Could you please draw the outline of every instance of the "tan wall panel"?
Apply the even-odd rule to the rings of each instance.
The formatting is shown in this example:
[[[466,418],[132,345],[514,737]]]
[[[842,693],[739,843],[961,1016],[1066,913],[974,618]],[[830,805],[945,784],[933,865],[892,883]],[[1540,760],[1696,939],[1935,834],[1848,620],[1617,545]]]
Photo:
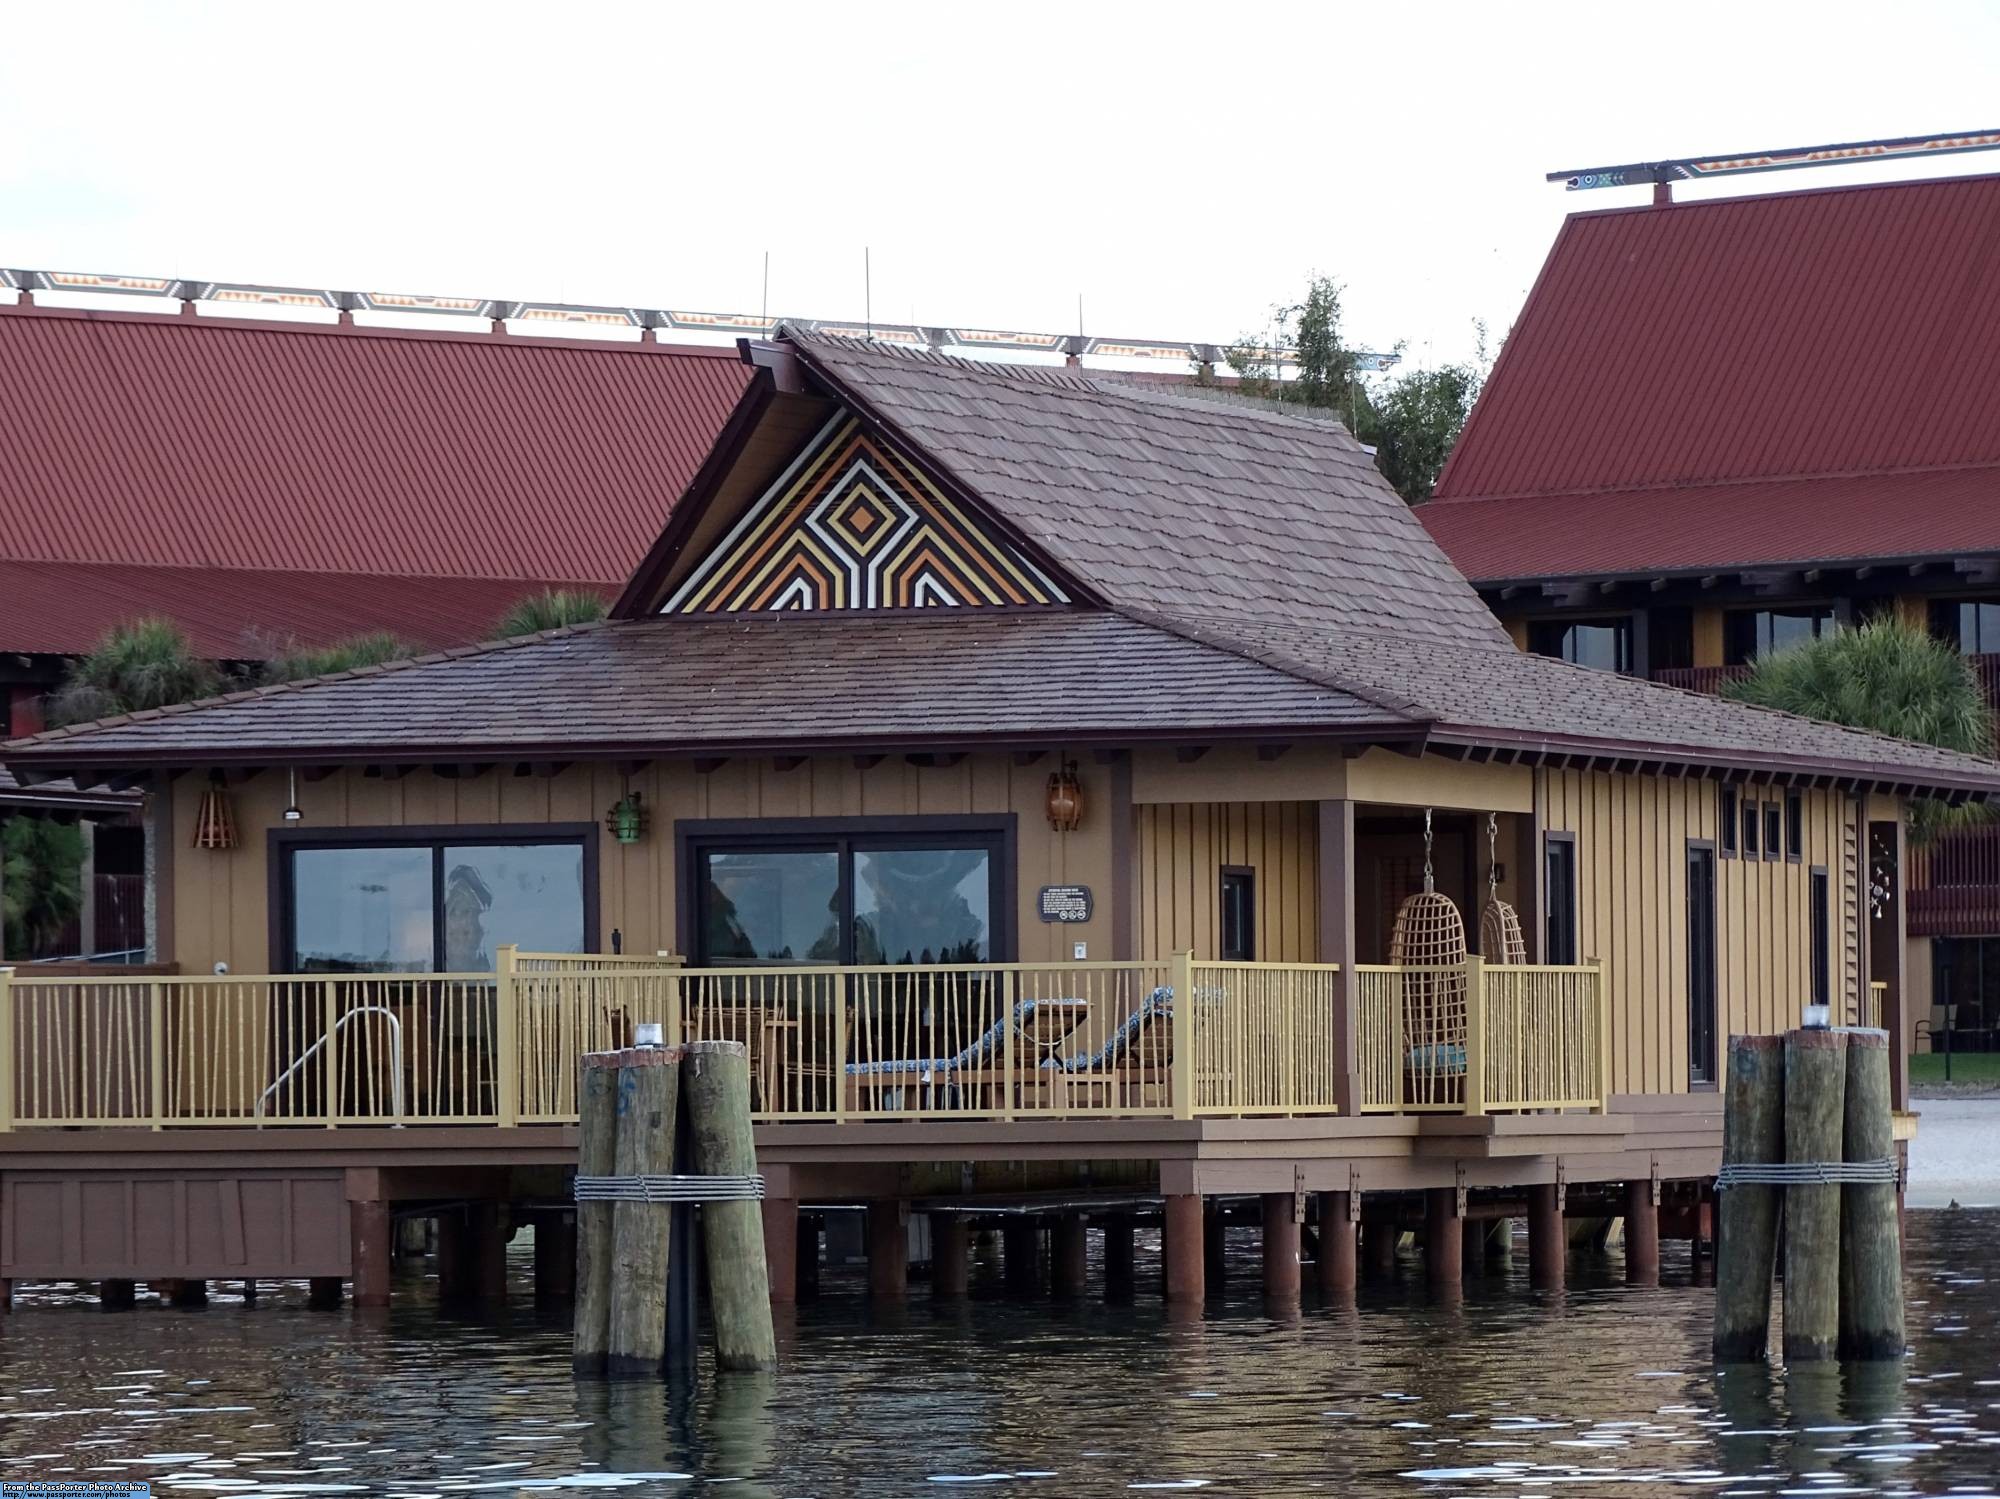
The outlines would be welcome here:
[[[1317,810],[1313,804],[1296,802],[1149,804],[1136,809],[1138,881],[1137,951],[1142,956],[1162,956],[1187,947],[1200,959],[1219,956],[1220,879],[1224,866],[1248,867],[1255,873],[1256,957],[1262,961],[1316,962],[1318,938]]]
[[[1534,774],[1528,767],[1468,763],[1434,755],[1412,757],[1373,748],[1348,764],[1347,795],[1356,802],[1488,812],[1529,812],[1533,810]]]
[[[1725,660],[1723,611],[1719,608],[1697,608],[1693,613],[1692,630],[1693,664],[1698,667],[1721,666]]]
[[[1224,802],[1252,795],[1261,801],[1310,801],[1339,798],[1347,794],[1349,763],[1337,748],[1299,744],[1271,760],[1259,760],[1254,746],[1219,746],[1190,763],[1182,763],[1171,749],[1144,749],[1132,754],[1134,804]]]

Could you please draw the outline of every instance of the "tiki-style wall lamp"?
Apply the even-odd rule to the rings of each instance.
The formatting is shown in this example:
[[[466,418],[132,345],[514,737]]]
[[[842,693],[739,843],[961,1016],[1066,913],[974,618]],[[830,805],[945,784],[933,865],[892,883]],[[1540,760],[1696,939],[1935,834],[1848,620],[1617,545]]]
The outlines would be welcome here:
[[[192,844],[195,849],[228,850],[237,847],[237,836],[221,772],[211,772],[209,787],[204,792],[197,811]]]
[[[1079,827],[1083,816],[1084,802],[1074,761],[1063,761],[1050,776],[1047,784],[1046,809],[1051,828],[1059,832],[1071,832]]]

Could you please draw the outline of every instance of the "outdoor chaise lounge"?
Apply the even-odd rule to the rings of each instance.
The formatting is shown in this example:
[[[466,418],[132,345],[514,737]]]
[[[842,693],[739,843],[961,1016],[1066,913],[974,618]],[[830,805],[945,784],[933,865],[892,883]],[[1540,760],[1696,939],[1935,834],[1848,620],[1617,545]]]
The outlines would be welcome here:
[[[1011,1016],[997,1019],[969,1045],[950,1057],[889,1059],[850,1063],[844,1067],[855,1102],[865,1101],[878,1109],[975,1107],[960,1096],[960,1084],[974,1073],[985,1073],[1000,1061],[1008,1025],[1013,1023],[1026,1045],[1035,1050],[1060,1042],[1077,1028],[1088,1014],[1089,1001],[1077,999],[1032,999],[1016,1004]]]

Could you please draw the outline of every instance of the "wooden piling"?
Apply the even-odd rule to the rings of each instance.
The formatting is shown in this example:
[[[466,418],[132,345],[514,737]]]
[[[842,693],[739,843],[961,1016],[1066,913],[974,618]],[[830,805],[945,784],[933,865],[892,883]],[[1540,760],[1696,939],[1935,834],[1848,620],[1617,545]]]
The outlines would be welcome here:
[[[1226,1254],[1227,1232],[1226,1213],[1223,1203],[1216,1199],[1204,1199],[1204,1264],[1207,1289],[1220,1292],[1226,1283]]]
[[[1051,1292],[1057,1299],[1076,1299],[1084,1295],[1087,1287],[1087,1222],[1080,1213],[1063,1213],[1054,1218],[1051,1230]]]
[[[1363,1223],[1363,1244],[1367,1274],[1371,1280],[1393,1280],[1397,1273],[1399,1244],[1401,1236],[1400,1226],[1392,1219],[1377,1219]]]
[[[722,1370],[755,1370],[776,1368],[776,1340],[770,1307],[771,1293],[760,1203],[752,1198],[706,1201],[701,1210],[709,1300],[716,1341],[716,1364]],[[686,1093],[695,1173],[706,1177],[747,1177],[756,1175],[756,1158],[752,1134],[750,1073],[747,1047],[739,1042],[701,1041],[682,1047],[681,1085]]]
[[[556,1303],[573,1300],[575,1294],[575,1275],[577,1260],[577,1221],[575,1212],[544,1213],[534,1223],[534,1291],[537,1302]]]
[[[1635,1179],[1625,1183],[1625,1277],[1628,1284],[1651,1286],[1658,1284],[1660,1259],[1659,1238],[1659,1209],[1653,1198],[1653,1181]]]
[[[609,1348],[613,1204],[608,1201],[580,1201],[576,1213],[576,1302],[574,1312],[573,1369],[582,1374],[602,1374]],[[618,1071],[610,1065],[596,1065],[586,1056],[580,1074],[579,1177],[608,1177],[615,1171]]]
[[[790,1198],[776,1198],[767,1196],[760,1205],[765,1256],[769,1281],[769,1299],[775,1304],[795,1302],[798,1298],[799,1267],[797,1261],[801,1232],[800,1217],[797,1200]]]
[[[1772,1278],[1775,1267],[1781,1188],[1743,1183],[1721,1193],[1712,1353],[1719,1363],[1762,1362],[1768,1353]],[[1724,1166],[1769,1164],[1785,1159],[1785,1054],[1782,1036],[1731,1036],[1724,1081]],[[1699,1226],[1691,1260],[1699,1268]]]
[[[1169,1194],[1164,1197],[1162,1238],[1165,1261],[1165,1297],[1170,1302],[1199,1308],[1205,1296],[1203,1199],[1197,1194]]]
[[[1881,1183],[1848,1183],[1841,1185],[1838,1355],[1841,1361],[1902,1359],[1906,1345],[1896,1184],[1889,1180]],[[1852,1164],[1896,1159],[1890,1100],[1890,1065],[1887,1033],[1879,1030],[1847,1031],[1843,1137],[1843,1159]]]
[[[932,1261],[932,1291],[935,1298],[956,1299],[968,1295],[970,1268],[970,1230],[964,1214],[946,1212],[930,1214],[930,1230]]]
[[[878,1302],[903,1300],[907,1293],[909,1226],[907,1203],[899,1200],[883,1200],[870,1203],[867,1210],[867,1247],[869,1295]]]
[[[1533,1184],[1527,1188],[1529,1227],[1530,1283],[1534,1288],[1560,1290],[1565,1284],[1567,1242],[1561,1198],[1556,1184]]]
[[[510,1213],[505,1203],[489,1200],[473,1203],[468,1210],[468,1228],[473,1258],[474,1293],[478,1301],[488,1305],[501,1305],[507,1298],[506,1251],[512,1229]]]
[[[820,1285],[821,1251],[824,1228],[822,1217],[817,1214],[801,1213],[798,1219],[796,1282],[798,1298],[804,1300],[817,1297]]]
[[[1265,1193],[1261,1201],[1261,1238],[1263,1291],[1268,1299],[1286,1301],[1298,1299],[1301,1287],[1301,1234],[1297,1214],[1297,1198],[1293,1192]]]
[[[359,1307],[385,1307],[390,1304],[391,1290],[390,1276],[393,1239],[393,1222],[390,1204],[385,1200],[350,1202],[351,1257],[354,1304]]]
[[[1013,1296],[1037,1295],[1041,1287],[1040,1230],[1034,1219],[1022,1217],[1008,1220],[1003,1229],[1003,1275],[1007,1292]]]
[[[1833,1360],[1837,1356],[1840,1316],[1841,1187],[1836,1184],[1793,1184],[1785,1188],[1785,1232],[1783,1344],[1786,1364]],[[1823,1029],[1789,1031],[1785,1038],[1785,1159],[1788,1164],[1834,1162],[1842,1160],[1846,1064],[1843,1032]]]
[[[605,1373],[611,1377],[651,1377],[660,1373],[666,1349],[667,1289],[671,1208],[667,1204],[619,1199],[612,1208],[611,1282]],[[681,1058],[677,1048],[634,1049],[588,1057],[585,1065],[615,1066],[617,1126],[613,1174],[619,1177],[673,1174]]]
[[[1426,1227],[1424,1252],[1427,1281],[1433,1285],[1457,1285],[1463,1278],[1463,1235],[1461,1221],[1456,1215],[1456,1191],[1451,1188],[1432,1188],[1425,1191]]]
[[[1355,1290],[1357,1275],[1357,1255],[1356,1226],[1350,1216],[1351,1193],[1343,1191],[1330,1191],[1319,1194],[1317,1279],[1321,1293],[1327,1296],[1348,1296]]]
[[[101,1308],[106,1311],[129,1310],[135,1305],[136,1283],[129,1279],[106,1279],[99,1282],[98,1291]]]
[[[1107,1301],[1129,1301],[1135,1291],[1135,1241],[1133,1220],[1129,1213],[1112,1213],[1103,1218],[1104,1270],[1104,1294]]]
[[[308,1308],[319,1310],[330,1310],[340,1308],[343,1296],[343,1280],[337,1277],[313,1277],[308,1280]],[[176,1299],[175,1305],[187,1304]]]

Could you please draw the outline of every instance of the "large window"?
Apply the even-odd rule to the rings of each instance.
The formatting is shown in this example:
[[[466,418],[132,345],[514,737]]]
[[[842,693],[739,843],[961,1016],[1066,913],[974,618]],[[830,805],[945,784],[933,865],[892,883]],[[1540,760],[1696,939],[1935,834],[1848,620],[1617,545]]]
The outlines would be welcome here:
[[[1011,956],[1010,887],[1005,866],[1006,828],[910,818],[871,827],[866,821],[807,821],[784,828],[768,824],[694,826],[685,831],[690,887],[694,893],[692,949],[698,961],[714,967],[807,964],[960,964],[1003,960]]]
[[[486,836],[466,831],[435,838],[376,838],[343,834],[334,839],[290,838],[278,850],[284,879],[282,952],[287,971],[304,973],[493,972],[498,947],[511,944],[531,951],[580,952],[588,948],[587,835],[522,836],[525,830],[509,829]]]
[[[1576,845],[1573,837],[1546,833],[1544,845],[1546,914],[1544,962],[1551,965],[1575,965],[1578,960],[1577,922]]]
[[[2000,599],[1967,599],[1962,600],[1934,600],[1930,607],[1932,632],[1940,638],[1948,641],[1967,654],[2000,654]]]
[[[1596,619],[1531,621],[1529,627],[1529,644],[1531,652],[1595,668],[1629,674],[1633,668],[1631,618],[1627,615]]]
[[[1725,662],[1730,665],[1746,664],[1765,654],[1819,637],[1832,631],[1837,620],[1832,605],[1803,604],[1773,609],[1731,611],[1725,615]]]

